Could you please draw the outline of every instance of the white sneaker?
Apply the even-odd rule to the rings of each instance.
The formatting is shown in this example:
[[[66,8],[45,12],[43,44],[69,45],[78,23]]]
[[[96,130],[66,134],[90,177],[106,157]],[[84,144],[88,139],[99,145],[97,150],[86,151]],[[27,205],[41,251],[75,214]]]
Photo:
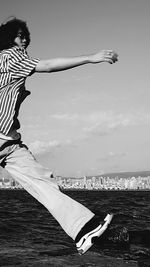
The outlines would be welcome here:
[[[88,250],[90,249],[94,242],[92,241],[93,237],[100,237],[105,231],[108,227],[108,226],[110,223],[113,217],[113,214],[107,214],[107,215],[104,220],[104,221],[99,224],[98,227],[89,232],[82,237],[76,244],[77,250],[80,255],[84,254]]]

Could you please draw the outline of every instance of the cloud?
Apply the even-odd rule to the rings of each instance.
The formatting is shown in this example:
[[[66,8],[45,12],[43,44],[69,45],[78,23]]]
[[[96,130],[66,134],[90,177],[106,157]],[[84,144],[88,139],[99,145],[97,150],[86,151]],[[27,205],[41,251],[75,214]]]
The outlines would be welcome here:
[[[140,125],[149,124],[150,122],[150,115],[146,113],[126,114],[119,114],[112,112],[106,112],[102,113],[96,112],[98,113],[94,113],[89,116],[89,121],[88,126],[84,127],[84,132],[88,134],[97,134],[102,136],[107,135],[113,132],[114,130],[119,129],[126,127]]]
[[[49,142],[37,140],[29,144],[29,149],[35,154],[41,154],[51,151],[56,148],[59,148],[65,146],[73,146],[72,141],[73,140],[68,139],[67,138],[65,142],[61,142],[57,140],[49,141]]]
[[[50,116],[54,121],[61,121],[61,124],[56,124],[58,133],[60,126],[63,131],[63,138],[59,134],[58,140],[50,141],[46,143],[42,141],[36,141],[30,145],[32,151],[35,151],[35,153],[42,153],[51,149],[55,147],[66,146],[75,146],[77,143],[89,138],[96,136],[104,136],[109,135],[116,131],[129,127],[140,125],[140,126],[145,125],[150,125],[150,117],[149,113],[144,112],[128,113],[119,113],[111,111],[104,111],[106,112],[99,111],[88,113],[80,113],[82,114],[76,113],[57,113]],[[57,132],[56,134],[55,136],[57,136]]]
[[[109,153],[102,157],[101,158],[102,161],[107,161],[107,162],[112,160],[115,159],[116,160],[117,158],[117,160],[126,156],[126,153],[124,152],[120,152],[118,153],[110,151]]]
[[[104,136],[112,134],[114,131],[129,127],[141,125],[149,125],[150,123],[150,117],[149,113],[144,112],[122,113],[115,112],[110,110],[111,111],[97,111],[89,113],[80,113],[82,114],[76,113],[67,113],[53,114],[50,116],[52,119],[61,121],[61,127],[63,127],[63,122],[64,124],[64,130],[66,126],[66,123],[68,123],[67,127],[67,132],[72,131],[72,125],[74,128],[74,133],[76,133],[76,137],[75,139],[72,135],[71,138],[75,140],[84,139],[88,138],[92,136]]]
[[[111,127],[115,127],[115,125],[122,124],[120,125],[127,126],[133,124],[150,122],[150,114],[145,112],[145,113],[140,112],[128,113],[119,113],[111,111],[103,111],[105,112],[99,111],[95,111],[97,112],[85,113],[87,114],[82,113],[82,114],[77,113],[73,114],[66,113],[54,114],[50,115],[51,118],[58,120],[65,120],[63,121],[70,120],[78,120],[83,122],[94,123],[105,123],[110,124]]]
[[[47,142],[44,142],[42,141],[37,140],[35,141],[29,145],[29,149],[34,153],[37,154],[41,154],[47,152],[51,149],[57,147],[61,146],[60,145],[60,143],[59,142],[55,140]]]
[[[78,115],[76,114],[70,115],[72,114],[63,113],[65,114],[54,114],[50,116],[52,118],[57,120],[61,120],[65,121],[70,120],[77,120],[78,119]]]

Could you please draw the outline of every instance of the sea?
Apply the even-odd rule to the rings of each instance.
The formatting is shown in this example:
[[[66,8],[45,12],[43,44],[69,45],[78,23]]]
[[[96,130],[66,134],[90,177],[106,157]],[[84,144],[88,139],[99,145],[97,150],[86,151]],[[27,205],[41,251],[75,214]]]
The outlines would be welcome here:
[[[112,242],[101,244],[97,243],[85,254],[81,256],[77,254],[74,243],[61,228],[57,222],[45,208],[24,190],[0,190],[0,267],[46,267],[50,266],[63,267],[100,267],[150,267],[150,191],[105,191],[87,190],[83,191],[77,190],[65,190],[64,193],[83,204],[97,214],[104,215],[108,210],[112,210],[115,214],[114,225],[115,230],[125,226],[128,230],[130,235],[130,241],[127,245],[123,246],[119,243]]]

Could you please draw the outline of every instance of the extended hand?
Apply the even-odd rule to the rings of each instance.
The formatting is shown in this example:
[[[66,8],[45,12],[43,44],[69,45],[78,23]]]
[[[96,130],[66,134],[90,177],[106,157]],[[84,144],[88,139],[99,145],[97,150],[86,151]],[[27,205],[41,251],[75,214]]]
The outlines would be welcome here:
[[[111,64],[116,63],[114,62],[118,61],[118,55],[115,51],[111,50],[103,50],[95,54],[90,56],[90,59],[91,63],[96,63],[107,62]]]

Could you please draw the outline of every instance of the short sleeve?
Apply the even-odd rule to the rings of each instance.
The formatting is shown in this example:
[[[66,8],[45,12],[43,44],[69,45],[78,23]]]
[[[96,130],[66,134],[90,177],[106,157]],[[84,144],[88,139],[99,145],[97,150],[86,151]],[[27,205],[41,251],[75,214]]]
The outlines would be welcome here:
[[[9,61],[8,69],[11,74],[12,79],[26,78],[34,73],[34,72],[36,66],[39,61],[39,59],[32,58],[27,54],[26,50],[18,48],[18,49],[13,50],[11,54],[11,58],[10,56]]]

